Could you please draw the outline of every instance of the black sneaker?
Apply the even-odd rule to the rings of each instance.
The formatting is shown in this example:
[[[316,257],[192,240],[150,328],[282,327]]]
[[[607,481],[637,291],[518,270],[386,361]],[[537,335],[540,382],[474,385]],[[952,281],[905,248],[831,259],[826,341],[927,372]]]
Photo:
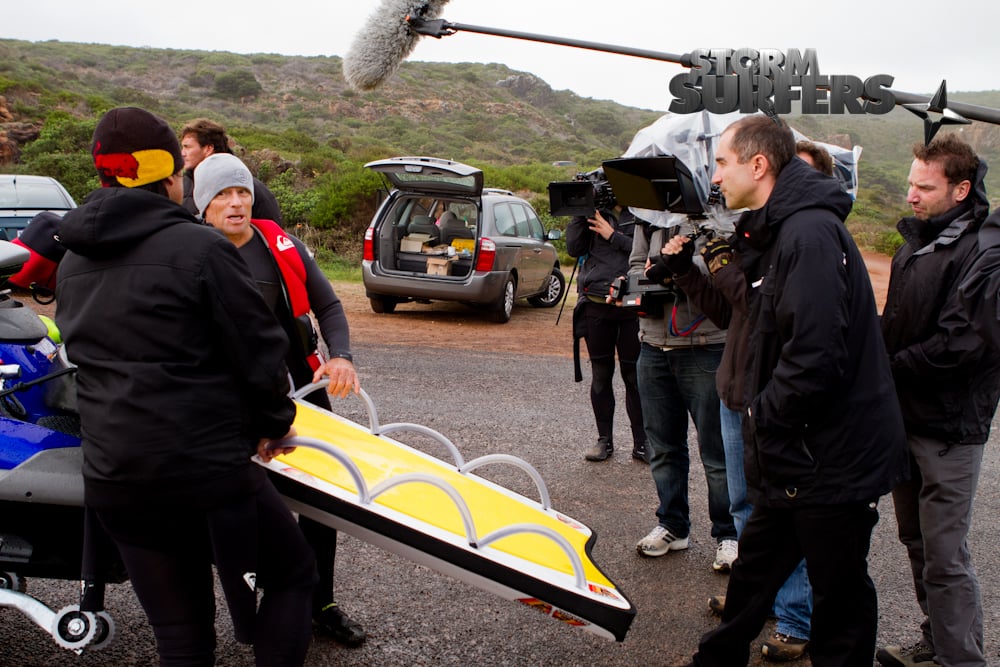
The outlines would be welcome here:
[[[313,616],[313,625],[316,632],[348,647],[357,647],[365,642],[367,635],[363,628],[356,622],[352,620],[340,609],[336,602],[326,605]]]
[[[587,448],[585,452],[585,459],[589,461],[603,461],[609,458],[613,452],[613,445],[609,438],[601,436],[595,444]]]
[[[647,444],[645,441],[640,443],[635,444],[632,453],[632,458],[642,461],[648,464],[650,461],[650,455]]]

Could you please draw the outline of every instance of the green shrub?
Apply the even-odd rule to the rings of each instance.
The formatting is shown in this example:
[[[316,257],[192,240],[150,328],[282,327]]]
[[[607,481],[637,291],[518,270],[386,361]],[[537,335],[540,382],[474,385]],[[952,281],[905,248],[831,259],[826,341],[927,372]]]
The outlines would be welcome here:
[[[377,175],[366,169],[360,163],[346,162],[341,164],[335,173],[326,173],[317,178],[315,188],[318,193],[318,202],[309,218],[309,223],[320,229],[330,229],[338,227],[345,221],[351,221],[361,201],[373,199],[381,183]]]
[[[256,98],[264,89],[251,72],[246,70],[238,70],[219,74],[214,80],[214,96],[226,99]]]

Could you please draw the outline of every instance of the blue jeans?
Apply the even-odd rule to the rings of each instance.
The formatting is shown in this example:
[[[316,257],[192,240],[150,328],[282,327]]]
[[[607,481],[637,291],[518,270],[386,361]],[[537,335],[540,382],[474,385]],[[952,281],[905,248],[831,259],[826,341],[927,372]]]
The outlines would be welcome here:
[[[730,503],[730,511],[733,518],[737,535],[740,535],[750,515],[752,508],[747,498],[747,487],[744,473],[742,429],[741,424],[741,413],[730,409],[720,402],[720,413],[721,435],[723,441],[728,488]]]
[[[678,538],[687,538],[690,532],[688,493],[689,459],[688,441],[688,413],[692,418],[698,434],[699,450],[707,481],[711,534],[716,540],[736,539],[736,531],[729,509],[730,501],[727,485],[725,461],[719,419],[719,400],[715,385],[715,372],[721,359],[722,345],[694,346],[667,351],[642,343],[638,362],[638,381],[648,447],[650,452],[650,470],[657,490],[659,505],[656,513],[660,524]]]
[[[728,408],[720,403],[720,418],[730,499],[730,509],[738,535],[741,535],[752,510],[752,506],[747,499],[747,488],[743,464],[743,443],[741,423],[741,413]],[[812,606],[812,590],[803,559],[778,591],[774,604],[774,612],[777,619],[776,632],[803,639],[810,638]]]

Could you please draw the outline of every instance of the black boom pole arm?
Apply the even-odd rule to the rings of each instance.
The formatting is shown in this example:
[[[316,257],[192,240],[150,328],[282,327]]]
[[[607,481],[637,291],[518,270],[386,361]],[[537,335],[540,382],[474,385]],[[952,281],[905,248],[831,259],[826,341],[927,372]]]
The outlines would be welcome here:
[[[443,19],[428,20],[410,16],[406,20],[416,34],[438,38],[451,35],[461,31],[512,38],[630,56],[679,64],[685,67],[691,67],[691,54],[683,55],[552,36],[481,26],[449,22]],[[948,101],[948,107],[966,118],[1000,125],[1000,110],[982,106],[958,102]],[[889,89],[885,90],[893,95],[896,105],[913,104],[928,104],[933,99],[926,96]]]

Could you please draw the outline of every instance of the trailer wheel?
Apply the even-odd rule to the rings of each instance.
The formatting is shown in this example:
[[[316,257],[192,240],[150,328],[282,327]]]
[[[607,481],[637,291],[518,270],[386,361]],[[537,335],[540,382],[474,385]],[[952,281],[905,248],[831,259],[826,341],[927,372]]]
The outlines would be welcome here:
[[[93,613],[80,611],[78,605],[72,605],[63,608],[57,613],[53,621],[51,633],[56,643],[62,647],[80,654],[94,639],[97,633],[97,619]]]
[[[116,625],[110,615],[105,611],[95,612],[96,622],[96,631],[92,646],[88,646],[88,650],[100,650],[105,648],[112,643],[117,636],[117,632]]]
[[[0,589],[10,590],[21,593],[26,593],[26,580],[14,572],[0,571]]]

